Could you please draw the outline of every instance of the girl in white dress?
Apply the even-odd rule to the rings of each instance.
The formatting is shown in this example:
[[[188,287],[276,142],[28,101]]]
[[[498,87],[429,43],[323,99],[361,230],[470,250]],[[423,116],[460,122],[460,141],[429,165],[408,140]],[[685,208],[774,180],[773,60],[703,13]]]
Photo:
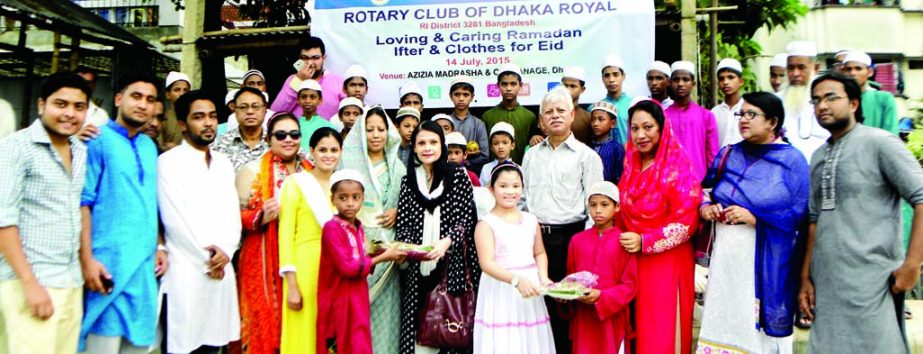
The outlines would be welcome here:
[[[533,353],[538,354],[555,352],[548,312],[540,293],[540,286],[552,284],[547,275],[547,260],[536,217],[516,208],[523,191],[523,175],[519,167],[510,161],[496,165],[491,174],[490,189],[496,201],[496,206],[478,224],[475,231],[475,238],[479,262],[483,272],[481,276],[476,308],[474,331],[474,353]]]

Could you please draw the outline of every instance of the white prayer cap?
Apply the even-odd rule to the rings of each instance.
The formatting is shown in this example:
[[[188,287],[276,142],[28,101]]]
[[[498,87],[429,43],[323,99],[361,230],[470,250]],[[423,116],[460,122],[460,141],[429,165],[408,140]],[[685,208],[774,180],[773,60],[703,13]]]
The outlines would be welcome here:
[[[245,82],[247,78],[252,75],[256,75],[258,76],[265,81],[265,77],[263,73],[261,71],[254,69],[250,69],[252,70],[247,71],[242,77]]]
[[[263,91],[262,94],[266,102],[267,102],[271,101],[269,100],[269,96],[267,92]]]
[[[419,122],[421,116],[420,111],[413,107],[401,107],[397,112],[395,117],[399,120],[402,117],[407,116],[411,116],[418,120]]]
[[[522,75],[520,67],[518,65],[511,63],[509,63],[502,66],[501,65],[498,76],[503,74],[506,73],[513,73],[520,77],[520,79]]]
[[[190,80],[189,76],[181,72],[172,71],[167,74],[165,83],[165,87],[168,88],[174,83],[178,81],[186,81],[191,87],[192,85],[191,78]]]
[[[671,69],[672,73],[676,73],[678,71],[687,71],[695,77],[696,76],[695,65],[690,61],[676,61],[671,65]]]
[[[587,203],[589,203],[589,199],[594,195],[602,195],[607,197],[613,200],[614,202],[619,203],[619,191],[617,186],[611,182],[607,181],[598,182],[591,186],[587,198]]]
[[[611,66],[624,70],[624,62],[620,56],[616,54],[610,54],[605,57],[603,64],[603,68]]]
[[[737,60],[732,58],[726,58],[721,60],[718,64],[716,68],[716,73],[717,73],[724,69],[728,69],[734,71],[739,75],[742,74],[742,67],[741,63]]]
[[[504,122],[498,122],[492,127],[490,131],[489,138],[498,133],[504,133],[508,134],[512,137],[515,137],[515,128],[511,124]]]
[[[663,73],[667,76],[669,77],[670,76],[672,72],[670,68],[670,65],[662,61],[655,61],[650,64],[650,65],[648,69],[648,72],[653,71],[658,71]]]
[[[339,182],[348,180],[357,182],[364,186],[364,182],[360,173],[354,169],[345,168],[334,172],[331,176],[329,182],[332,188],[335,184]]]
[[[834,58],[841,56],[846,55],[854,50],[846,48],[839,51],[834,55]]]
[[[434,115],[431,119],[431,121],[435,122],[439,120],[446,120],[450,122],[453,126],[454,128],[454,123],[453,123],[451,118],[449,115],[442,113],[441,113]]]
[[[470,76],[464,75],[456,75],[452,80],[450,84],[450,87],[455,85],[458,84],[468,84],[473,86],[473,80]],[[518,68],[517,66],[517,71],[513,71],[514,73],[519,74],[518,72]]]
[[[399,89],[400,100],[402,99],[407,95],[412,93],[418,95],[423,96],[420,87],[416,83],[412,81],[408,81],[403,85]]]
[[[353,77],[358,77],[362,78],[367,79],[367,73],[366,69],[362,66],[357,64],[353,64],[347,69],[344,75],[345,80],[348,80]]]
[[[581,81],[586,81],[586,70],[582,67],[576,66],[565,67],[562,78],[575,79]]]
[[[236,93],[240,90],[239,89],[235,89],[233,90],[229,90],[225,97],[225,106],[226,106],[233,101],[234,101]]]
[[[310,79],[309,80],[305,80],[300,83],[298,92],[299,92],[306,89],[322,92],[322,88],[320,84],[316,80]]]
[[[466,138],[459,132],[453,132],[445,135],[446,144],[447,146],[458,145],[466,146],[467,142]]]
[[[872,63],[871,57],[865,53],[861,52],[854,51],[846,54],[846,56],[843,61],[844,64],[850,62],[857,62],[862,64],[867,67],[871,67]]]
[[[348,97],[343,99],[339,102],[339,104],[338,111],[341,110],[346,107],[350,106],[354,106],[359,107],[360,111],[364,111],[362,101],[361,102],[358,98],[352,97]]]
[[[593,111],[600,110],[611,114],[616,117],[618,116],[617,109],[614,105],[604,101],[600,101],[593,104],[590,111],[592,113]]]
[[[817,53],[817,47],[815,42],[811,41],[792,41],[787,45],[786,49],[789,56],[793,56],[816,57]]]
[[[788,54],[786,53],[779,53],[774,56],[770,64],[770,67],[775,67],[786,68],[787,66],[787,60]]]

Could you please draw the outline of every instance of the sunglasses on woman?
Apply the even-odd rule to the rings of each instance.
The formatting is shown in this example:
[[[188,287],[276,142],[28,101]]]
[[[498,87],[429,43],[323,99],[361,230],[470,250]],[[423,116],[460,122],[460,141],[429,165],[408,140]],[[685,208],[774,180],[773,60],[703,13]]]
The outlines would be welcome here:
[[[274,131],[272,134],[276,139],[281,141],[286,139],[284,138],[289,137],[290,137],[294,140],[296,140],[300,139],[302,135],[300,131],[299,130],[295,130],[287,131],[277,130],[279,131]]]

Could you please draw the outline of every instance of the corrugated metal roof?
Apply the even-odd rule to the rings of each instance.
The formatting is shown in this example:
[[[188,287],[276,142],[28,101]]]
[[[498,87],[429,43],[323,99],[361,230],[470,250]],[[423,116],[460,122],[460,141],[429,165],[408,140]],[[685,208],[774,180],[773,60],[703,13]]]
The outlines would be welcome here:
[[[34,18],[55,21],[68,24],[93,33],[133,45],[143,46],[147,48],[154,48],[151,44],[132,34],[125,29],[111,23],[76,4],[68,0],[0,0],[2,6],[30,14]]]

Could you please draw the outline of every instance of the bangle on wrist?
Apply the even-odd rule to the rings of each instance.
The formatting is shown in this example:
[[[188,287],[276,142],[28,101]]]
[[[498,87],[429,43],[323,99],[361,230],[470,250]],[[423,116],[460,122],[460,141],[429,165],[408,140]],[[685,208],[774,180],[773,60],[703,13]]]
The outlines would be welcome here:
[[[515,277],[514,275],[510,282],[510,284],[514,287],[518,287],[519,281],[519,277],[517,274]]]
[[[157,251],[161,251],[165,253],[169,253],[169,251],[166,247],[166,246],[162,244],[158,244],[156,249]]]

